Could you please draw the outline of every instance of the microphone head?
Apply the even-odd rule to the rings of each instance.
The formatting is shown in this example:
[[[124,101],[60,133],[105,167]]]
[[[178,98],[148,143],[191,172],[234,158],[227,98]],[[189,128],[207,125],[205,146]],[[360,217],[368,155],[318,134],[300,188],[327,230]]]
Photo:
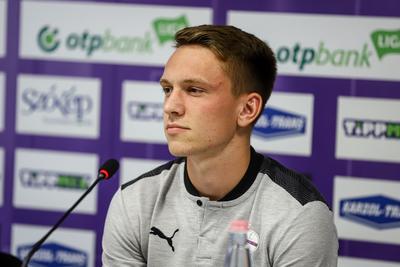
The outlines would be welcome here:
[[[98,177],[104,179],[108,179],[112,177],[115,174],[119,167],[119,163],[117,160],[113,159],[109,159],[101,166],[99,170]]]

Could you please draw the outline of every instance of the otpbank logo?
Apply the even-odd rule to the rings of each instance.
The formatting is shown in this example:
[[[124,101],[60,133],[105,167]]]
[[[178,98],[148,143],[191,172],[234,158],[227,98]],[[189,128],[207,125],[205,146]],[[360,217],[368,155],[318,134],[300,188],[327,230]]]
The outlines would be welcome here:
[[[364,224],[377,229],[400,228],[400,200],[399,200],[382,195],[372,195],[374,196],[361,197],[357,198],[343,199],[340,202],[340,216],[356,222]]]
[[[265,138],[281,137],[291,135],[300,135],[305,133],[306,125],[306,117],[304,116],[289,112],[284,111],[279,109],[270,107],[265,109],[256,124],[253,130],[254,134],[261,136]]]
[[[377,56],[381,61],[385,55],[386,56],[393,54],[394,55],[400,55],[400,29],[395,29],[397,30],[377,30],[371,33],[371,37]]]
[[[383,61],[385,56],[393,55],[400,57],[400,30],[376,30],[369,35],[370,39],[366,38],[365,42],[357,49],[334,48],[325,41],[320,41],[317,47],[306,47],[299,41],[292,45],[294,46],[281,46],[277,48],[276,53],[277,59],[279,63],[288,64],[296,64],[299,71],[304,71],[309,65],[314,64],[318,66],[346,67],[363,68],[371,68],[371,59],[373,56],[377,57],[379,61]]]
[[[186,27],[190,26],[187,17],[183,15],[179,17],[174,19],[175,18],[158,18],[153,21],[153,27],[159,42],[162,46],[165,42],[174,41],[174,36],[177,31]]]
[[[22,3],[21,56],[25,58],[35,58],[58,59],[109,63],[162,65],[173,50],[173,42],[175,33],[185,27],[200,24],[211,23],[211,10],[207,8],[198,8],[137,5],[129,4],[93,3],[43,2],[27,0]],[[75,18],[80,23],[70,23],[67,14],[74,14]],[[113,17],[113,20],[105,20],[104,17]],[[48,14],[43,19],[42,13]]]
[[[37,40],[38,42],[39,47],[44,51],[48,52],[52,52],[56,50],[59,46],[61,42],[57,39],[58,29],[50,29],[49,26],[44,26],[39,32]]]
[[[236,25],[257,35],[269,43],[275,52],[281,74],[308,76],[323,76],[367,79],[400,80],[400,70],[397,63],[400,59],[400,32],[399,27],[400,19],[396,18],[356,16],[304,14],[276,13],[261,12],[231,11],[228,15],[228,23]],[[275,21],[281,21],[277,26]]]
[[[49,242],[42,245],[32,258],[30,262],[33,266],[52,267],[88,267],[88,253],[82,250],[67,246],[57,242]],[[22,259],[28,254],[33,244],[25,244],[17,247],[17,256]]]
[[[58,28],[45,25],[39,30],[37,38],[38,45],[42,51],[49,53],[54,53],[62,44],[67,50],[74,51],[83,51],[86,57],[92,57],[96,53],[110,53],[114,52],[120,54],[152,54],[155,48],[156,40],[161,45],[174,40],[174,36],[175,32],[189,25],[187,18],[184,15],[175,19],[157,19],[153,21],[153,28],[156,39],[152,39],[152,32],[146,32],[144,36],[130,36],[126,35],[118,36],[113,33],[110,29],[105,30],[104,33],[92,33],[86,30],[78,32],[67,33],[63,41]]]

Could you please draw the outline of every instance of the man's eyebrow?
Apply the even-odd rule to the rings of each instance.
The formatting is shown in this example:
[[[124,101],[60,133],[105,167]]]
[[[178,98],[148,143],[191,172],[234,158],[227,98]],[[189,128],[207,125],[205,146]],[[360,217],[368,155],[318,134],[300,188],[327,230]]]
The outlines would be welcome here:
[[[159,83],[162,84],[171,84],[168,82],[169,81],[163,78],[161,79],[160,79]]]
[[[209,82],[202,79],[186,79],[185,81],[184,79],[182,83],[187,84],[204,84],[208,85],[209,83]]]
[[[209,82],[205,80],[201,79],[186,79],[179,83],[186,84],[197,84],[209,86],[211,86],[213,85]],[[167,79],[163,78],[161,79],[160,80],[160,84],[172,84]]]

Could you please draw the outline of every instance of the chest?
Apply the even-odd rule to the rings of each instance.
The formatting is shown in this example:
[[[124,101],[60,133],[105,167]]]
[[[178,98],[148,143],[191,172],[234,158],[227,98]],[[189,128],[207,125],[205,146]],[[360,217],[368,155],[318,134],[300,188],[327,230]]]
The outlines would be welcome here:
[[[141,244],[147,246],[148,251],[147,260],[148,266],[172,266],[176,267],[183,266],[223,266],[225,256],[228,244],[228,229],[231,221],[239,219],[244,219],[252,223],[251,230],[249,233],[249,244],[255,261],[266,261],[265,250],[260,248],[264,246],[263,234],[261,233],[260,225],[251,222],[259,220],[254,216],[257,214],[256,207],[250,202],[228,207],[214,205],[205,199],[199,199],[198,201],[186,200],[182,200],[178,203],[165,203],[156,207],[149,227],[147,244]],[[270,266],[264,264],[261,266]]]

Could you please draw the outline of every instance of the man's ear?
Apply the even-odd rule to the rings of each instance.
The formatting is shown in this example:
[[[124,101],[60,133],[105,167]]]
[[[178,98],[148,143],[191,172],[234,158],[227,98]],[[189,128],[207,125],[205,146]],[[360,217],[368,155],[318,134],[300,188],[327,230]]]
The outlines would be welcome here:
[[[239,113],[238,118],[238,126],[242,127],[246,127],[252,124],[258,116],[263,109],[262,104],[262,98],[260,94],[254,92],[252,93],[241,96],[243,97],[243,104]]]

